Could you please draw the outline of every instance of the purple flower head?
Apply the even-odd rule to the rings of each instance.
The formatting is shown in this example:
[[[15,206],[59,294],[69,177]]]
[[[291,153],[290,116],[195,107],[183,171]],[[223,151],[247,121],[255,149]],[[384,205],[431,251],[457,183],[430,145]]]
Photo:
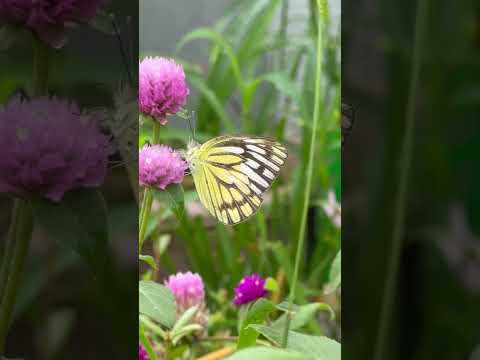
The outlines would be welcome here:
[[[60,48],[66,43],[66,27],[75,23],[85,23],[91,20],[97,13],[104,0],[0,0],[0,24],[6,23],[16,26],[26,27],[38,36],[39,39],[55,48]]]
[[[159,57],[146,57],[139,63],[139,105],[141,113],[151,116],[162,124],[165,124],[167,115],[179,112],[186,103],[187,96],[189,95],[189,89],[185,78],[185,74],[182,66],[178,64],[173,60]]]
[[[202,279],[199,274],[190,272],[182,273],[180,272],[174,275],[170,275],[165,282],[165,286],[171,290],[175,297],[178,306],[185,310],[193,306],[200,304],[204,301],[204,284]]]
[[[77,106],[67,101],[54,98],[43,97],[24,102],[16,97],[0,110],[0,147],[3,153],[0,159],[0,193],[7,193],[22,197],[42,197],[54,201],[60,201],[66,192],[78,188],[99,186],[103,181],[107,172],[109,146],[107,137],[100,132],[97,126],[97,118],[93,115],[82,114]]]
[[[205,303],[205,293],[203,281],[199,274],[190,272],[182,273],[180,272],[174,275],[170,275],[165,282],[165,286],[171,290],[175,297],[177,306],[177,317],[181,316],[185,311],[194,306],[198,306],[197,314],[194,317],[193,322],[205,326],[208,321],[208,310]]]
[[[264,288],[266,280],[260,277],[260,275],[256,273],[252,274],[243,278],[235,289],[235,293],[234,304],[238,306],[252,302],[267,295],[266,289]]]
[[[181,183],[183,179],[185,171],[188,167],[187,163],[183,160],[179,154],[169,147],[164,145],[145,145],[139,152],[139,181],[141,186],[149,186],[159,188],[163,190],[169,185],[175,183]]]
[[[139,344],[138,351],[138,360],[149,360],[148,355],[143,345]]]

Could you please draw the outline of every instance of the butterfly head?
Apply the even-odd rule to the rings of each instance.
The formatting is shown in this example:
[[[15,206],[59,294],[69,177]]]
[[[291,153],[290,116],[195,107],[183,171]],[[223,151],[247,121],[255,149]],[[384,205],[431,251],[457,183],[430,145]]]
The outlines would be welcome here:
[[[198,149],[200,148],[201,144],[192,139],[190,139],[187,145],[187,149],[183,154],[183,155],[189,166],[191,170],[194,168],[196,160]]]

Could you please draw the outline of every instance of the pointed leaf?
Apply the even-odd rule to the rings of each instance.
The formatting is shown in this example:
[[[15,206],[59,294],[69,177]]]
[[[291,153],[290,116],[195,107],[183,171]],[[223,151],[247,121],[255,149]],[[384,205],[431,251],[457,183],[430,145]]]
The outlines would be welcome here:
[[[168,328],[172,328],[176,319],[176,305],[173,293],[166,287],[152,281],[139,281],[139,312],[147,316]]]

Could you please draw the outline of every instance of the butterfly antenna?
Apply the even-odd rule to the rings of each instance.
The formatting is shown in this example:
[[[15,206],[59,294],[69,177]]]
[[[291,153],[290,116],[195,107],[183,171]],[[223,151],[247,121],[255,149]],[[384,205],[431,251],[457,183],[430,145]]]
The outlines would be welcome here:
[[[190,131],[192,135],[193,140],[196,141],[195,130],[195,125],[192,126],[192,123],[191,118],[196,116],[194,112],[192,112],[192,116],[188,116],[188,123]],[[194,120],[195,122],[195,119]]]

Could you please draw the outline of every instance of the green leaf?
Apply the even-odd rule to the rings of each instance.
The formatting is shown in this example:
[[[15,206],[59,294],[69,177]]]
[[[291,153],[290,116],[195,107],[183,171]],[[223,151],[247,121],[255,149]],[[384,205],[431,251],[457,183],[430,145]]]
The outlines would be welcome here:
[[[324,288],[324,292],[327,294],[333,293],[341,284],[341,250],[340,250],[335,257],[330,268],[329,274],[328,281]]]
[[[299,351],[307,355],[309,360],[341,360],[341,344],[327,337],[306,335],[298,332],[290,331],[288,339],[287,349]],[[260,325],[251,325],[250,328],[254,329],[260,333],[275,344],[280,345],[283,334],[283,329]]]
[[[279,287],[277,282],[274,278],[270,277],[269,276],[266,280],[264,287],[267,290],[273,292],[277,292],[279,291]]]
[[[1,27],[0,28],[0,51],[8,50],[13,44],[16,40],[21,34],[21,28],[6,24]]]
[[[194,40],[201,39],[205,39],[209,40],[217,46],[222,49],[226,56],[229,58],[236,81],[239,88],[243,88],[243,81],[239,63],[231,46],[225,38],[218,32],[210,28],[202,27],[204,28],[198,28],[187,34],[180,40],[177,47],[177,51],[179,51],[188,43]]]
[[[152,268],[156,270],[157,269],[157,265],[153,257],[149,255],[139,255],[139,260],[143,261],[146,263]]]
[[[184,192],[183,188],[181,184],[173,184],[168,186],[165,190],[155,188],[151,188],[153,196],[160,204],[173,212],[179,221],[183,218],[185,210],[184,205]]]
[[[141,324],[139,327],[139,339],[140,343],[144,346],[145,349],[148,354],[150,360],[158,360],[158,358],[150,342],[145,334],[144,328]]]
[[[331,318],[334,317],[334,312],[328,304],[320,303],[313,303],[300,306],[294,305],[292,313],[292,320],[290,325],[290,329],[293,330],[301,328],[307,325],[315,316],[316,312],[323,309],[329,311]],[[276,320],[271,326],[275,328],[284,329],[287,314],[284,314]],[[276,307],[283,311],[288,311],[288,303],[286,309],[281,303]]]
[[[155,320],[162,325],[170,329],[172,328],[176,320],[176,305],[173,293],[166,287],[152,281],[139,281],[139,312]]]
[[[241,350],[228,357],[227,360],[273,360],[271,359],[280,360],[308,360],[309,358],[305,355],[301,353],[282,349],[265,347],[252,347],[250,348]]]
[[[102,274],[105,270],[108,246],[108,226],[106,205],[102,196],[98,190],[84,189],[68,192],[60,203],[56,203],[43,199],[39,199],[32,201],[35,219],[58,243],[71,249],[80,255],[91,268],[96,275]]]
[[[89,22],[89,25],[94,29],[102,33],[109,35],[115,35],[115,31],[114,22],[115,18],[114,14],[108,13],[104,11],[99,11],[97,15]]]
[[[239,349],[255,345],[259,334],[248,326],[255,324],[260,324],[264,322],[267,318],[270,313],[275,310],[275,306],[269,301],[263,298],[261,298],[254,303],[250,308],[244,320],[241,325],[237,347]]]
[[[226,131],[234,133],[235,129],[234,121],[229,114],[225,109],[225,107],[212,89],[208,87],[207,82],[199,76],[191,74],[187,72],[188,78],[189,83],[199,91],[203,96],[214,111],[222,123]]]

